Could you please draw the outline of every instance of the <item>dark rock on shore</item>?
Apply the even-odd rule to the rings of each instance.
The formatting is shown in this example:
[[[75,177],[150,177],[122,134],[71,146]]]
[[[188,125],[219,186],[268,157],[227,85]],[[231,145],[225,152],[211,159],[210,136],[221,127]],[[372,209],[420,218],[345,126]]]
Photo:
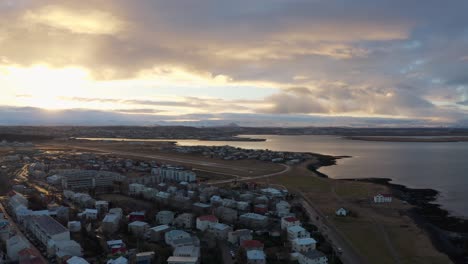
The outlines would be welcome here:
[[[408,212],[408,215],[422,228],[428,232],[433,243],[438,250],[445,253],[456,263],[468,263],[468,221],[464,219],[458,218],[450,215],[449,211],[440,208],[440,205],[434,203],[439,195],[438,191],[431,189],[414,189],[401,185],[391,183],[391,179],[383,178],[367,178],[363,179],[344,179],[349,180],[367,182],[384,185],[390,187],[394,196],[414,206],[414,208]]]

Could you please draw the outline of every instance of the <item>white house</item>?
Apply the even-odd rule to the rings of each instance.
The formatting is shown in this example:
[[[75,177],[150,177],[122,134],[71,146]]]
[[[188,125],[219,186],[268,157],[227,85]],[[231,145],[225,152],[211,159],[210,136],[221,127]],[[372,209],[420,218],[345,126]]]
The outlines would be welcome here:
[[[298,258],[299,264],[326,264],[328,263],[328,259],[327,258],[322,252],[316,250],[312,250],[307,252],[298,254]]]
[[[392,201],[392,196],[388,194],[378,194],[374,196],[374,203],[391,203]]]
[[[336,210],[335,214],[338,216],[347,216],[348,212],[345,208],[338,208],[340,209]]]
[[[204,231],[211,227],[219,222],[217,217],[213,215],[204,215],[206,216],[201,216],[196,219],[196,228],[199,230]]]
[[[311,238],[298,238],[293,240],[292,241],[292,250],[295,252],[307,252],[311,250],[315,250],[316,248],[317,241],[315,239]]]
[[[287,228],[287,235],[289,240],[293,240],[299,238],[310,238],[310,233],[300,226],[291,226]]]
[[[291,216],[281,217],[281,229],[283,230],[289,228],[287,227],[296,226],[301,226],[301,222],[295,217]]]

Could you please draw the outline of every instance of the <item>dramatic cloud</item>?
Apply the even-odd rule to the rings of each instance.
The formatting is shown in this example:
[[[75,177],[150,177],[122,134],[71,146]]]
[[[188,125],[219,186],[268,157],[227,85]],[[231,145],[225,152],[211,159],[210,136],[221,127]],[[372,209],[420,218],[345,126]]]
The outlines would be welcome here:
[[[222,114],[221,118],[234,118],[235,114],[249,115],[257,117],[275,115],[292,120],[297,116],[321,116],[342,121],[342,117],[411,120],[423,121],[430,125],[460,124],[466,120],[468,91],[468,33],[467,1],[455,0],[448,3],[439,1],[371,0],[344,1],[340,0],[260,0],[256,1],[206,0],[195,1],[177,0],[166,1],[152,0],[126,1],[18,0],[0,2],[0,84],[3,94],[0,105],[57,109],[86,109],[116,114],[115,118],[142,115],[170,117],[207,114]]]

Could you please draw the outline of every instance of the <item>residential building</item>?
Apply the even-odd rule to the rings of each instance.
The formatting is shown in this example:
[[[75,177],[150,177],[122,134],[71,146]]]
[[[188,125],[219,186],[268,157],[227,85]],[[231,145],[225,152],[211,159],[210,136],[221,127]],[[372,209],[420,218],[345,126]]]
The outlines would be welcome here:
[[[117,231],[119,228],[121,217],[119,214],[107,213],[102,221],[101,226],[102,231],[108,234],[111,234]]]
[[[60,258],[76,256],[82,256],[83,254],[80,244],[73,240],[67,240],[63,241],[58,241],[50,242],[48,246],[52,249],[49,251],[49,255],[55,255]]]
[[[119,257],[115,259],[108,260],[106,264],[127,264],[129,263],[128,259],[122,256]]]
[[[174,212],[170,211],[161,211],[156,214],[156,222],[159,224],[163,225],[167,225],[172,223],[174,219]]]
[[[290,210],[291,206],[290,205],[287,201],[282,200],[277,203],[276,204],[276,212],[277,216],[282,218],[283,217],[287,216],[290,214]]]
[[[70,232],[77,232],[81,231],[81,222],[79,221],[70,221],[69,223],[68,221],[67,228],[68,228]]]
[[[248,240],[252,240],[252,230],[246,229],[237,229],[239,230],[232,231],[228,233],[228,241],[232,244],[236,245],[240,245],[243,241]]]
[[[190,213],[183,213],[179,215],[174,219],[173,224],[175,227],[187,229],[192,229],[194,224],[194,215]]]
[[[328,259],[327,258],[322,252],[316,250],[312,250],[304,253],[300,253],[298,256],[298,260],[299,264],[326,264],[328,263]]]
[[[267,217],[263,215],[252,213],[248,213],[241,215],[239,218],[239,222],[248,227],[253,229],[264,228],[268,225],[268,217]]]
[[[154,227],[150,228],[150,237],[151,241],[156,242],[163,240],[164,238],[165,233],[171,230],[169,226],[167,225],[161,225]]]
[[[30,243],[27,240],[27,239],[21,236],[17,235],[10,237],[6,242],[6,249],[8,258],[12,261],[18,261],[19,257],[19,252],[22,250],[30,247]]]
[[[150,264],[154,263],[155,257],[155,252],[151,251],[147,251],[149,252],[141,252],[136,254],[135,260],[137,264]]]
[[[96,209],[85,209],[85,210],[82,214],[83,217],[88,220],[96,220],[98,217],[98,210]]]
[[[95,205],[96,210],[97,208],[98,214],[102,216],[104,214],[108,212],[109,207],[109,203],[110,202],[101,200],[102,201],[97,201],[96,200]]]
[[[245,249],[246,251],[253,250],[263,250],[264,248],[264,244],[261,242],[257,240],[245,240],[241,243],[241,247]]]
[[[234,223],[236,222],[238,217],[238,213],[237,210],[229,208],[222,206],[221,206],[214,209],[214,214],[220,219],[224,222],[230,223]]]
[[[300,226],[291,226],[286,229],[287,231],[287,233],[288,239],[292,241],[293,240],[299,238],[310,238],[310,233]]]
[[[143,190],[144,190],[145,186],[145,185],[137,183],[132,183],[128,185],[129,190],[128,192],[130,196],[136,196],[141,195]]]
[[[70,234],[69,230],[62,225],[51,217],[46,215],[40,216],[32,216],[28,217],[27,222],[27,227],[30,233],[40,242],[46,247],[51,240],[58,241],[70,240]]]
[[[88,262],[84,259],[80,257],[75,256],[71,258],[66,261],[67,264],[89,264],[89,262]]]
[[[65,170],[57,174],[61,177],[62,189],[78,190],[101,189],[108,189],[112,188],[115,181],[121,180],[125,176],[115,173],[106,171],[88,170]]]
[[[217,217],[213,215],[203,215],[205,216],[201,216],[196,219],[196,228],[201,231],[204,231],[211,227],[219,222]]]
[[[168,258],[167,261],[168,264],[198,264],[198,261],[199,259],[195,257],[186,257],[172,256]]]
[[[200,256],[200,247],[192,245],[188,245],[190,246],[183,246],[175,248],[173,255],[175,256],[182,257],[194,257],[199,258]]]
[[[180,230],[172,230],[170,231],[165,233],[165,240],[166,244],[167,244],[174,247],[174,241],[185,238],[191,238],[191,235],[188,233],[184,231]]]
[[[261,250],[248,250],[246,256],[247,254],[247,264],[266,264],[266,258],[265,253]]]
[[[348,212],[345,208],[338,208],[340,209],[336,210],[335,214],[338,216],[347,216]]]
[[[392,196],[389,194],[378,194],[374,196],[374,203],[391,203],[392,201]]]
[[[140,221],[133,221],[135,222],[131,222],[128,226],[128,229],[130,233],[137,237],[142,237],[144,234],[150,227],[148,223]]]
[[[299,220],[295,217],[291,216],[281,217],[281,229],[284,230],[288,228],[288,227],[295,226],[300,226],[301,224]]]
[[[303,253],[307,252],[311,250],[315,250],[316,248],[317,241],[315,239],[311,238],[296,238],[291,241],[292,245],[292,250],[295,252],[299,252]]]
[[[214,223],[216,224],[212,224],[207,231],[215,235],[216,238],[222,240],[227,240],[228,236],[228,233],[232,231],[232,227],[228,225],[221,223]]]

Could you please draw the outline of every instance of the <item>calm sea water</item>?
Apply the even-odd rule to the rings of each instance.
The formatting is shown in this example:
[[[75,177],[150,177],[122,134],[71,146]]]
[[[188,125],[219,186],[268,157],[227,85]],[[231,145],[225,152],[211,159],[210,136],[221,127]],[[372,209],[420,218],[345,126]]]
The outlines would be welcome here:
[[[334,155],[347,155],[353,157],[339,160],[336,166],[323,167],[319,170],[332,178],[342,179],[347,178],[367,178],[371,177],[390,178],[396,183],[405,185],[412,188],[430,188],[440,191],[439,203],[454,215],[468,217],[468,142],[433,143],[419,142],[410,143],[406,142],[377,142],[346,140],[335,136],[318,136],[314,135],[296,136],[260,135],[262,136],[245,136],[255,138],[267,138],[265,142],[202,141],[192,140],[177,140],[179,145],[229,145],[243,148],[260,149],[266,149],[282,151],[311,152]]]

